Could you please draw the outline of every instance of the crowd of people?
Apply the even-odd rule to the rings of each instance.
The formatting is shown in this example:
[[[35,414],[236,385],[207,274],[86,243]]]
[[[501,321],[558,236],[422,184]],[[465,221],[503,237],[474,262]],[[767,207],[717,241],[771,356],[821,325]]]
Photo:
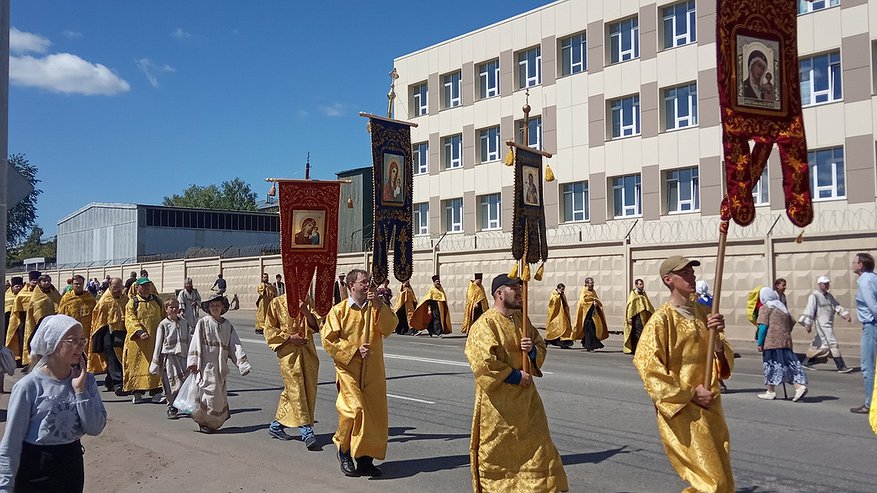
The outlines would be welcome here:
[[[132,397],[132,403],[166,403],[168,420],[190,415],[202,433],[213,434],[230,418],[226,382],[233,364],[243,376],[252,369],[233,325],[224,315],[231,308],[219,276],[212,295],[203,300],[189,278],[176,295],[162,299],[145,270],[126,284],[111,277],[98,300],[88,289],[85,277],[73,276],[70,290],[59,294],[50,277],[34,270],[27,279],[11,278],[6,293],[6,346],[26,375],[13,386],[4,437],[0,445],[0,491],[25,490],[41,481],[52,491],[81,490],[85,478],[79,437],[101,433],[107,418],[94,374],[105,373],[105,390]],[[374,461],[386,458],[389,415],[382,340],[392,334],[427,333],[435,338],[452,332],[447,296],[437,274],[428,292],[418,301],[409,283],[402,284],[394,306],[388,282],[376,287],[365,270],[353,269],[335,281],[335,304],[324,318],[315,313],[313,299],[289,300],[280,274],[273,284],[265,273],[259,283],[255,326],[277,358],[283,389],[267,435],[279,440],[296,440],[287,430],[295,429],[307,450],[320,450],[314,432],[318,368],[315,334],[334,364],[336,374],[338,423],[333,439],[341,472],[347,476],[379,476],[383,473]],[[576,340],[588,351],[598,351],[609,333],[605,315],[591,276],[585,279],[573,323],[563,283],[554,288],[549,303],[545,338],[522,314],[522,281],[504,274],[494,275],[488,295],[478,272],[468,284],[462,332],[467,335],[465,353],[474,375],[476,391],[470,442],[472,482],[474,491],[568,491],[561,457],[551,439],[546,414],[533,380],[541,376],[549,345],[568,350]],[[636,279],[627,301],[623,344],[655,405],[658,429],[672,467],[697,491],[734,491],[729,435],[722,410],[721,389],[732,371],[735,354],[724,335],[724,317],[711,311],[712,299],[707,284],[695,278],[698,261],[673,255],[660,264],[660,281],[669,292],[667,301],[654,309],[642,279]],[[776,386],[789,383],[795,386],[794,402],[807,395],[807,371],[832,357],[839,372],[849,373],[833,331],[834,317],[853,318],[830,293],[830,278],[822,275],[796,323],[784,298],[785,279],[758,290],[751,315],[756,326],[755,343],[762,355],[766,389],[759,399],[776,399]],[[877,278],[872,255],[861,253],[855,256],[852,271],[859,276],[854,308],[862,327],[862,370],[865,382],[865,402],[850,412],[869,414],[874,386],[874,360],[877,355]],[[790,334],[795,323],[816,334],[802,362],[792,350]],[[713,368],[705,367],[710,346],[714,347]]]

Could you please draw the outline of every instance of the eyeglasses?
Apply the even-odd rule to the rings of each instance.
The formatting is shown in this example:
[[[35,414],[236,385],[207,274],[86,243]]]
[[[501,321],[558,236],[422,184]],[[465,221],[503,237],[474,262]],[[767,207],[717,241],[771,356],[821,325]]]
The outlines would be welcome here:
[[[88,340],[87,338],[73,338],[69,339],[62,339],[61,342],[62,342],[76,346],[85,346]]]

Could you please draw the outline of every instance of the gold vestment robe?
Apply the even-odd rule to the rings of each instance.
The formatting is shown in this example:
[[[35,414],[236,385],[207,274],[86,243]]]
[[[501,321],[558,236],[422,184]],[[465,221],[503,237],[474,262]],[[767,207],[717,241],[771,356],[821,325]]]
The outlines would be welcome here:
[[[560,295],[557,290],[553,290],[549,300],[546,327],[546,335],[545,339],[550,340],[560,339],[562,341],[573,341],[572,334],[573,336],[569,307],[565,295]]]
[[[442,288],[438,288],[433,285],[421,299],[419,304],[415,310],[410,321],[410,326],[416,330],[426,330],[432,321],[432,317],[430,314],[428,301],[435,300],[439,310],[439,315],[442,325],[442,334],[448,334],[452,333],[452,328],[450,316],[448,308],[446,294]]]
[[[97,354],[92,351],[92,318],[94,309],[97,303],[93,295],[89,292],[84,290],[81,295],[76,295],[75,291],[71,290],[64,294],[59,302],[58,313],[70,316],[75,319],[81,324],[83,331],[83,337],[88,338],[84,350],[87,357],[87,371],[97,374],[102,373],[106,371],[106,366],[101,354]]]
[[[634,352],[632,337],[631,339],[632,329],[630,322],[636,315],[640,315],[640,319],[644,327],[651,315],[655,311],[645,291],[641,294],[637,293],[636,288],[630,292],[627,302],[625,320],[623,349],[623,353],[628,354]]]
[[[409,287],[410,288],[401,288],[394,307],[393,311],[398,314],[399,310],[404,306],[409,327],[417,304],[417,299],[413,289]]]
[[[652,316],[644,328],[633,362],[643,380],[645,389],[655,404],[659,432],[668,457],[674,470],[692,486],[683,491],[690,492],[735,492],[730,456],[729,434],[722,410],[722,400],[717,379],[729,379],[733,364],[733,349],[723,340],[724,355],[728,365],[713,373],[710,390],[716,396],[709,409],[705,409],[692,402],[695,388],[703,383],[709,332],[705,323],[710,310],[698,303],[692,303],[693,318],[687,318],[669,303],[663,303]]]
[[[534,380],[532,385],[525,387],[503,381],[514,372],[521,369],[523,353],[520,347],[521,330],[523,318],[521,312],[514,312],[511,319],[491,308],[481,316],[472,327],[466,344],[465,353],[474,375],[475,383],[475,400],[470,445],[470,460],[474,493],[550,492],[568,491],[568,484],[561,457],[550,437],[546,414]],[[528,319],[528,332],[536,350],[535,365],[531,360],[531,375],[542,377],[541,369],[546,355],[545,342]]]
[[[99,300],[98,300],[92,315],[92,319],[91,334],[93,335],[100,329],[106,325],[110,331],[125,331],[125,314],[128,298],[123,292],[115,299],[109,289],[104,292]],[[123,352],[123,348],[115,347],[116,356],[120,362],[124,362]],[[106,367],[106,361],[103,354],[100,354],[101,363],[104,368]],[[90,347],[93,342],[89,342]]]
[[[877,380],[875,380],[874,388],[872,393],[872,405],[869,412],[869,419],[870,425],[874,433],[877,434],[877,405],[873,404],[873,403],[877,402],[876,397],[877,399]]]
[[[338,428],[332,440],[340,451],[348,452],[355,458],[366,456],[381,460],[385,459],[388,436],[388,418],[386,380],[383,353],[383,339],[393,333],[397,323],[397,316],[382,302],[379,310],[372,309],[370,347],[370,353],[366,361],[366,369],[364,382],[361,371],[363,360],[358,349],[365,341],[365,310],[352,302],[352,298],[348,298],[335,305],[330,311],[321,330],[321,341],[328,355],[335,361],[337,395],[336,406],[339,416]]]
[[[125,309],[125,325],[127,332],[123,353],[123,388],[126,392],[137,391],[146,391],[161,388],[161,376],[150,374],[149,369],[154,351],[157,327],[165,315],[164,307],[155,295],[150,295],[148,300],[138,295],[129,300]],[[144,340],[132,338],[141,330],[146,331],[150,337]],[[135,312],[135,299],[137,307]]]
[[[287,304],[287,295],[283,294],[272,300],[267,314],[264,336],[269,348],[274,351],[279,360],[280,372],[284,385],[274,419],[286,427],[295,427],[314,424],[314,420],[318,379],[319,361],[312,330],[308,327],[304,318],[300,316],[291,319]],[[308,339],[304,346],[296,346],[286,340],[295,332]],[[313,311],[313,301],[309,297],[305,304]]]
[[[592,317],[595,325],[597,339],[601,341],[606,339],[609,336],[602,304],[594,290],[583,288],[578,301],[576,320],[574,327],[573,339],[578,340],[582,339],[584,334],[584,323],[592,305],[594,306]]]
[[[269,310],[269,306],[272,300],[277,297],[277,290],[273,285],[264,283],[259,283],[257,290],[259,296],[257,300],[257,307],[255,327],[256,332],[266,329],[266,317]]]
[[[32,294],[26,313],[24,336],[24,342],[22,352],[22,364],[30,364],[30,350],[29,346],[34,334],[43,318],[47,316],[56,314],[61,295],[53,286],[47,294],[37,285]]]
[[[480,306],[482,316],[489,308],[486,292],[483,285],[479,285],[470,280],[466,296],[466,303],[461,332],[467,334],[475,321],[475,310],[476,306]]]
[[[19,328],[23,329],[23,325],[26,320],[26,312],[29,306],[33,292],[29,284],[26,284],[14,298],[11,312],[9,324],[7,329],[5,345],[12,351],[16,360],[21,360],[22,354],[22,341],[19,340]],[[24,318],[21,314],[25,314]]]
[[[13,307],[15,298],[17,293],[13,293],[11,287],[5,291],[5,313],[10,313]]]

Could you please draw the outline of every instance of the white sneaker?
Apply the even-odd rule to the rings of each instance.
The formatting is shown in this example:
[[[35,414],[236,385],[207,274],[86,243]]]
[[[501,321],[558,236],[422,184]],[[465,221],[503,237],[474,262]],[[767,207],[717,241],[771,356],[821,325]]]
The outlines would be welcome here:
[[[148,398],[144,397],[142,392],[135,392],[132,398],[132,403],[135,404],[139,404],[149,402]]]
[[[774,400],[776,397],[776,392],[767,391],[765,392],[756,396],[760,399],[767,400]]]
[[[151,399],[152,403],[160,404],[165,403],[167,403],[167,399],[163,393],[161,393],[154,395]]]
[[[797,389],[793,398],[793,402],[797,402],[803,398],[807,393],[808,391],[807,387],[802,385]]]

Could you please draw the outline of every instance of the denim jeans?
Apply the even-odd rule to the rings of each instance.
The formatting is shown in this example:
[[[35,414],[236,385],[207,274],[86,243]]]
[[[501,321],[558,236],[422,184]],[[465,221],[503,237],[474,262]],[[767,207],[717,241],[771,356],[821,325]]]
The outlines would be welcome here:
[[[861,340],[861,369],[864,376],[865,406],[870,407],[874,387],[875,365],[875,360],[877,360],[877,324],[863,324],[863,330]]]

